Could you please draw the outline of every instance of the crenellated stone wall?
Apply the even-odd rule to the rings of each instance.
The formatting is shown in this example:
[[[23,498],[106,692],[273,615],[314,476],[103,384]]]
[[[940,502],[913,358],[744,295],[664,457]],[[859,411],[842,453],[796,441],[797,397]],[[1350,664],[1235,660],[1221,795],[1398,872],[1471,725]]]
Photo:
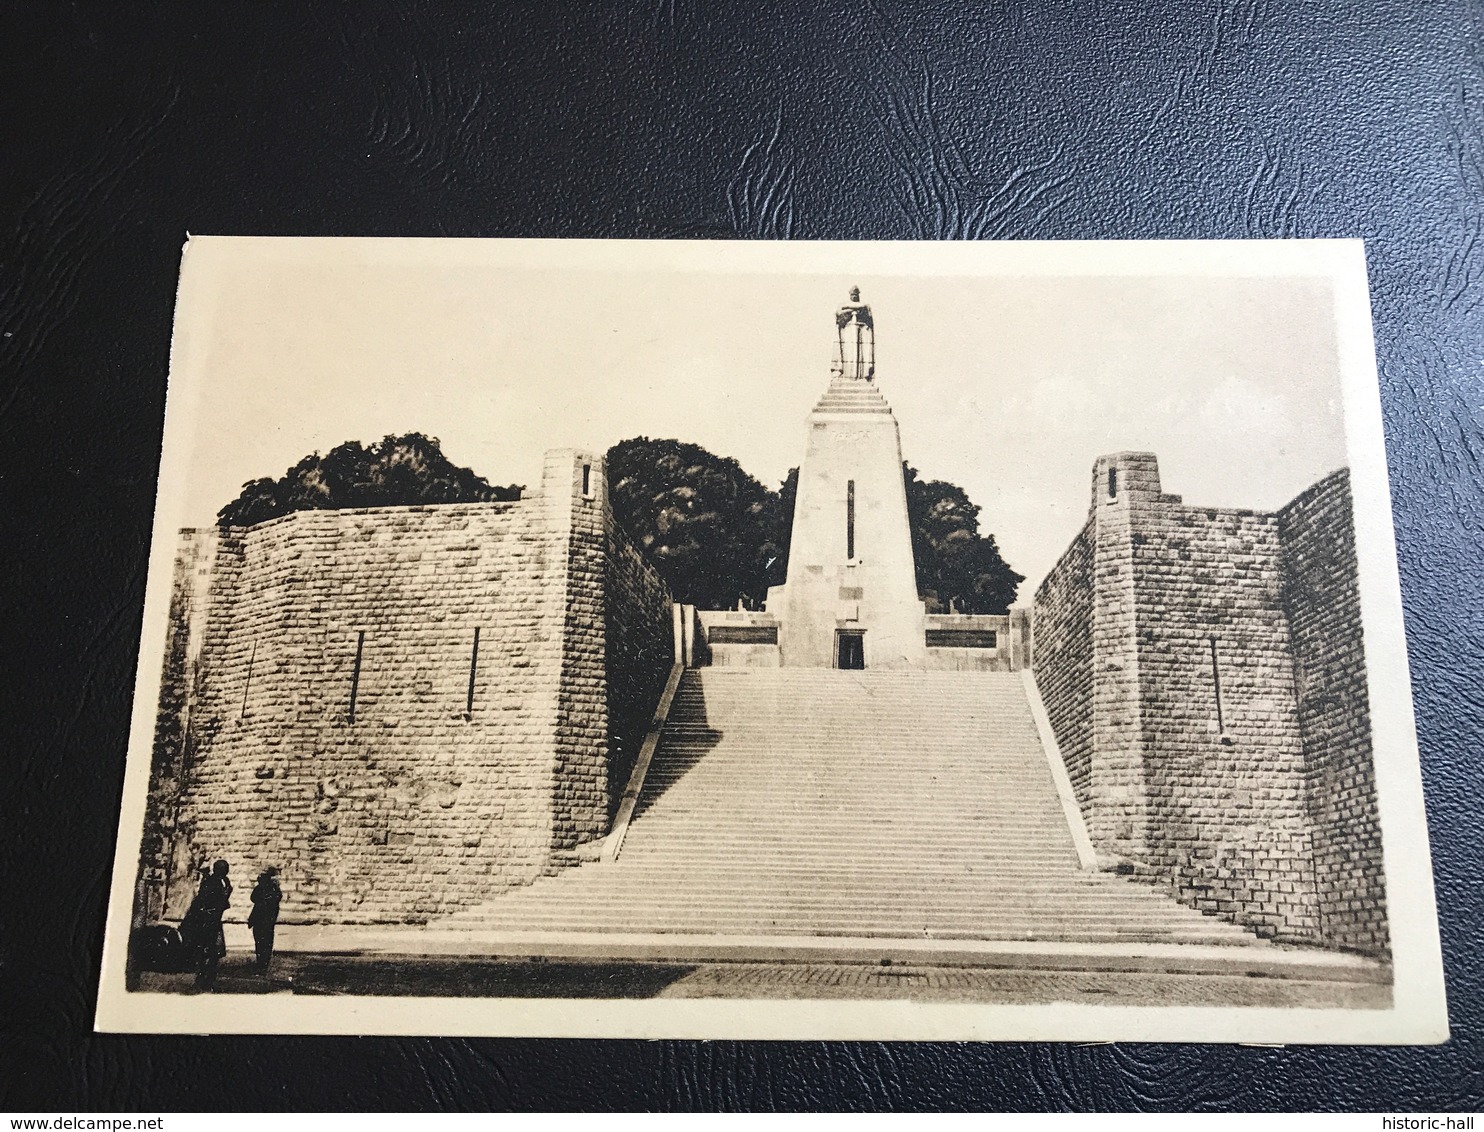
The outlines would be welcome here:
[[[268,863],[282,867],[287,922],[415,922],[477,901],[574,860],[573,849],[606,833],[612,803],[610,755],[633,749],[640,701],[671,662],[671,613],[668,594],[654,571],[627,546],[608,509],[599,457],[560,450],[548,455],[541,490],[520,502],[299,512],[249,528],[224,530],[216,547],[198,659],[194,665],[167,664],[162,709],[186,696],[190,724],[156,790],[178,798],[179,826],[168,831],[175,858],[157,865],[173,875],[167,913],[179,916],[192,893],[191,872],[202,861],[226,858],[240,887]]]
[[[1088,522],[1036,593],[1033,668],[1101,865],[1167,886],[1181,902],[1281,939],[1384,952],[1386,932],[1353,542],[1345,473],[1327,478],[1277,514],[1191,506],[1161,490],[1156,459],[1148,453],[1116,453],[1096,462]]]

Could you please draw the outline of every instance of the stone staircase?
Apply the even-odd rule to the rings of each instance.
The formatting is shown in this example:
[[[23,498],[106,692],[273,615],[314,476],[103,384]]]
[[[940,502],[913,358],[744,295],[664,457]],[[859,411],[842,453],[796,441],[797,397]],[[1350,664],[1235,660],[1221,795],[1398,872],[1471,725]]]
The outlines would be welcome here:
[[[814,413],[870,413],[885,414],[890,413],[890,408],[875,381],[836,375],[815,407]]]
[[[618,860],[576,866],[433,923],[430,928],[518,932],[684,933],[705,935],[1139,943],[1267,945],[1235,926],[1200,915],[1143,884],[1081,870],[1018,673],[711,669],[686,672]]]

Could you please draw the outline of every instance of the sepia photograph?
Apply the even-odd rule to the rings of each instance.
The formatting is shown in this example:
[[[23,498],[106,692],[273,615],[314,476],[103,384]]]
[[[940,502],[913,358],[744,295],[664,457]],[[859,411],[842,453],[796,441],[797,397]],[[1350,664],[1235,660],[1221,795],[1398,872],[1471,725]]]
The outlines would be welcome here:
[[[1044,243],[827,243],[191,237],[182,253],[155,527],[97,1019],[102,1031],[687,1037],[1432,1043],[1448,1035],[1362,247],[1359,241]]]

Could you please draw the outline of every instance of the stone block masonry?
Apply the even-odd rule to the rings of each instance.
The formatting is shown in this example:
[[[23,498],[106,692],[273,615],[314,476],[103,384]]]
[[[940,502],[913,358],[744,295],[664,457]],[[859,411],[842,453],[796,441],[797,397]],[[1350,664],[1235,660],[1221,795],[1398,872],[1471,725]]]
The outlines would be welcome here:
[[[609,512],[606,529],[607,540],[605,601],[606,639],[605,667],[609,739],[607,770],[609,817],[614,813],[634,766],[675,657],[673,598],[661,579]]]
[[[1199,509],[1161,500],[1142,505],[1136,500],[1129,504],[1136,635],[1132,665],[1139,682],[1147,814],[1137,863],[1157,876],[1172,878],[1178,899],[1202,910],[1226,914],[1279,939],[1311,940],[1318,934],[1303,750],[1294,699],[1292,650],[1283,605],[1283,577],[1277,517],[1230,509]]]
[[[1346,473],[1329,476],[1277,514],[1191,506],[1161,490],[1156,459],[1147,453],[1118,453],[1096,461],[1089,521],[1036,593],[1033,668],[1101,865],[1166,886],[1184,903],[1274,938],[1386,953],[1385,910]]]
[[[1034,673],[1076,797],[1085,815],[1092,810],[1093,688],[1093,597],[1092,570],[1094,523],[1090,519],[1037,591],[1034,606]],[[1100,840],[1107,841],[1108,831],[1103,831]]]
[[[171,846],[144,875],[170,877],[167,914],[180,915],[193,893],[192,868],[217,857],[229,859],[240,890],[233,914],[246,914],[246,889],[258,869],[272,863],[284,869],[284,920],[306,922],[416,922],[484,899],[576,860],[575,849],[606,834],[620,764],[638,744],[671,660],[671,602],[660,579],[615,527],[597,455],[565,450],[548,454],[540,490],[519,502],[300,512],[248,528],[223,530],[216,545],[195,663],[185,663],[193,636],[176,609],[161,705],[187,704],[188,726],[169,728],[152,793],[173,799],[178,821],[145,834]]]
[[[151,761],[150,787],[146,797],[145,826],[135,898],[135,927],[160,918],[164,911],[164,896],[174,857],[174,834],[179,815],[179,782],[184,760],[188,758],[192,711],[199,699],[196,683],[218,538],[215,529],[182,531],[174,562],[166,645]]]
[[[1369,701],[1360,617],[1352,504],[1348,472],[1342,470],[1318,482],[1277,513],[1285,556],[1285,603],[1290,627],[1299,722],[1306,751],[1318,910],[1323,936],[1341,946],[1369,952],[1386,952],[1389,943],[1371,739]]]

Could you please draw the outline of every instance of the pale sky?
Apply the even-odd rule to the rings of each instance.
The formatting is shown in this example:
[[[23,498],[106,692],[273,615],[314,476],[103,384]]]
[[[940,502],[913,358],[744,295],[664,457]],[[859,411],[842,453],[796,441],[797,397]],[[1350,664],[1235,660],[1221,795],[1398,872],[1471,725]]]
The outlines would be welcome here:
[[[803,454],[807,414],[827,384],[835,310],[855,284],[873,308],[877,331],[877,381],[900,422],[904,456],[925,477],[956,481],[982,509],[981,528],[994,534],[1007,561],[1027,577],[1019,596],[1025,601],[1083,523],[1093,459],[1124,448],[1157,453],[1165,488],[1192,503],[1274,509],[1346,460],[1331,284],[1322,274],[1141,273],[1104,244],[1117,272],[996,271],[993,253],[979,270],[948,268],[895,270],[891,245],[854,245],[852,257],[789,249],[789,270],[758,270],[759,254],[736,245],[608,245],[585,257],[592,244],[507,244],[491,241],[197,240],[189,248],[180,292],[166,446],[178,446],[180,525],[207,525],[248,479],[279,476],[302,456],[347,441],[417,430],[439,438],[449,458],[498,483],[538,484],[543,451],[552,447],[605,448],[629,436],[677,437],[730,457],[771,488]],[[683,270],[671,270],[677,246],[691,249]]]

